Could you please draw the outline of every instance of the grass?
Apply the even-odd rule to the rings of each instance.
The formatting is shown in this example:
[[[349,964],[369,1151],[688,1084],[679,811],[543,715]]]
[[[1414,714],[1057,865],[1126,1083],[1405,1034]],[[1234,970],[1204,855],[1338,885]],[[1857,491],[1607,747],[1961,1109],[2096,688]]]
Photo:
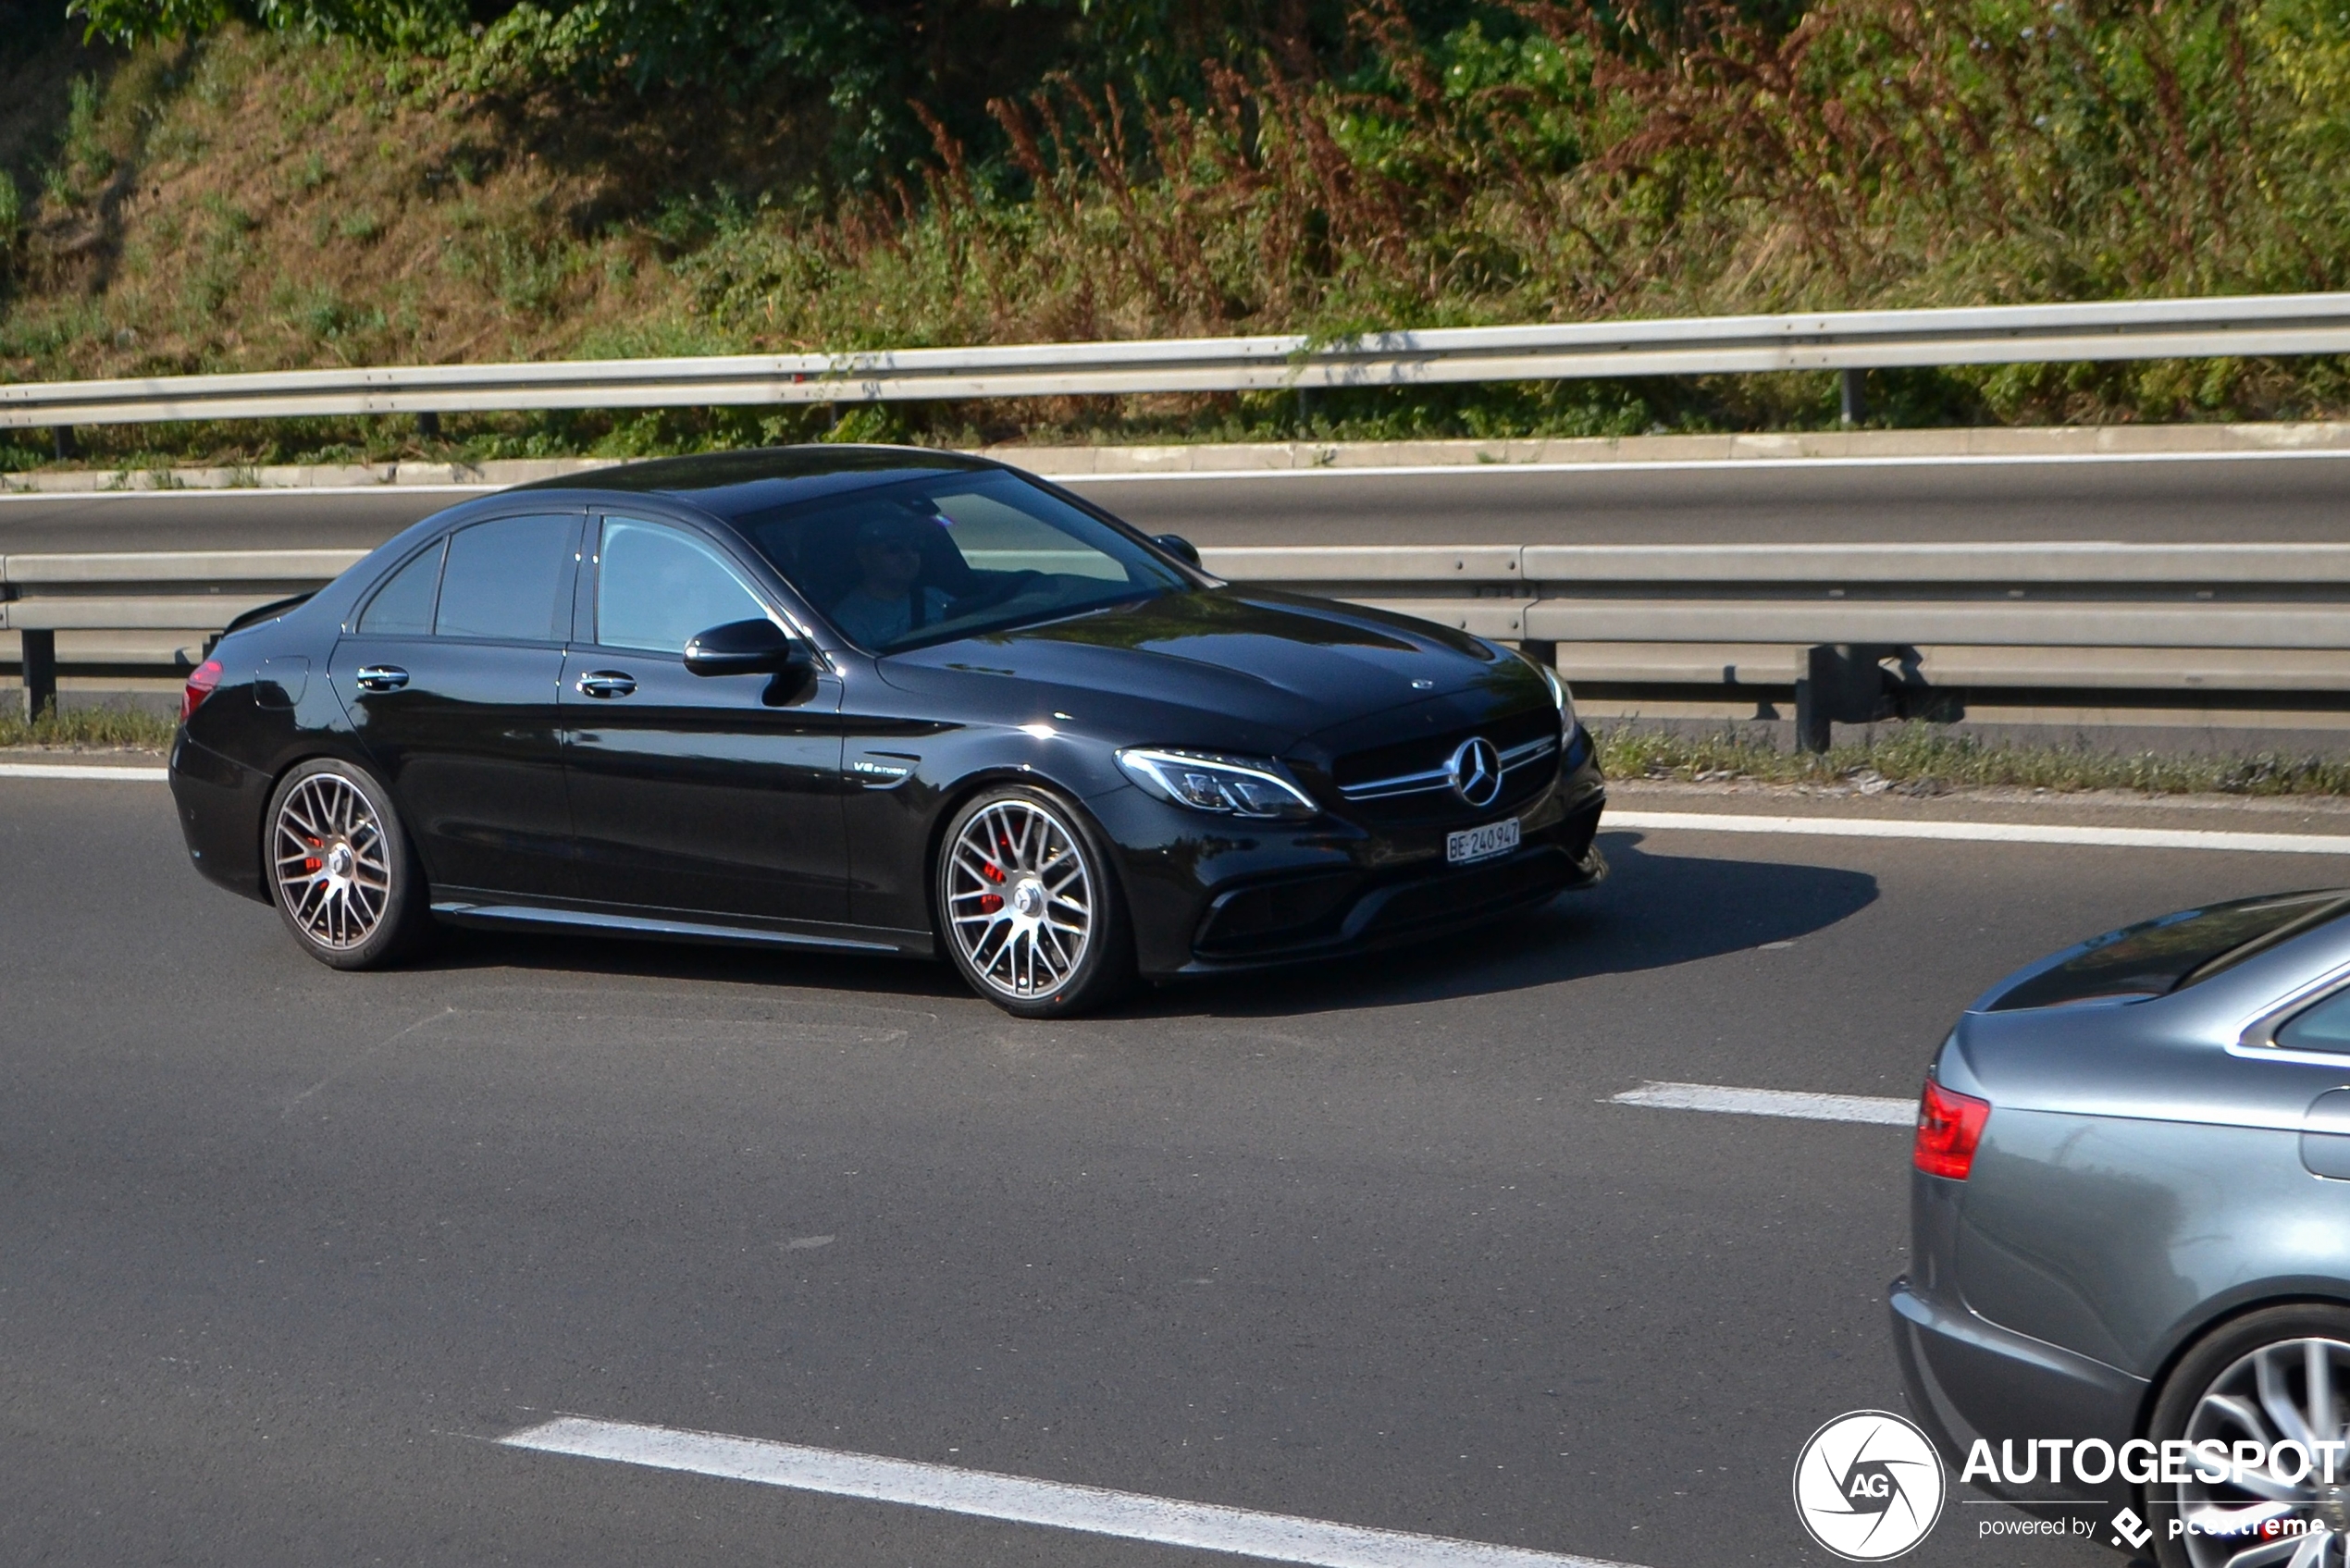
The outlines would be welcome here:
[[[1779,750],[1766,739],[1731,729],[1711,735],[1687,735],[1624,726],[1595,731],[1602,769],[1611,778],[1809,784],[1877,784],[1926,794],[1970,787],[2015,786],[2062,792],[2121,790],[2153,796],[2191,794],[2350,796],[2350,759],[2258,751],[2239,755],[2165,755],[2100,751],[2085,742],[2071,747],[1990,741],[1924,723],[1908,723],[1879,730],[1863,741],[1837,746],[1824,755]]]
[[[175,720],[131,709],[106,707],[46,711],[38,719],[28,723],[19,706],[0,712],[0,747],[42,747],[99,749],[133,748],[159,752],[168,749],[176,729]]]
[[[1608,34],[1590,7],[1528,0],[1424,33],[1386,0],[1360,0],[1345,51],[1305,63],[1243,50],[1205,62],[1194,99],[1154,103],[1110,77],[996,101],[994,141],[967,146],[940,130],[930,161],[845,186],[821,173],[823,113],[788,94],[591,93],[568,80],[468,57],[464,43],[404,53],[339,38],[241,30],[110,56],[66,35],[0,68],[0,159],[18,213],[0,221],[0,379],[45,379],[359,364],[753,352],[1281,331],[1337,336],[1371,327],[2334,289],[2350,278],[2350,18],[2334,0],[2186,0],[2160,6],[2087,6],[2053,0],[1822,0],[1786,33],[1724,22],[1707,41]],[[1791,374],[1608,382],[897,405],[853,414],[859,437],[928,442],[1482,438],[1827,427],[1837,418],[1832,377]],[[404,417],[89,429],[81,438],[98,465],[650,454],[832,434],[832,413],[813,408],[447,415],[436,438]],[[2340,358],[1895,370],[1872,376],[1872,406],[1888,426],[2328,418],[2350,413],[2350,371]],[[44,441],[0,442],[0,467],[50,463]]]

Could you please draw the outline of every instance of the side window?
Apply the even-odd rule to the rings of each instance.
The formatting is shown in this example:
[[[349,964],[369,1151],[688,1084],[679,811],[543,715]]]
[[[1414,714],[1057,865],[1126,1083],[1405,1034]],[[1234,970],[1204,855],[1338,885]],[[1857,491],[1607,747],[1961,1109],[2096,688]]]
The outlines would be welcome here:
[[[358,622],[357,631],[369,634],[423,636],[431,633],[435,602],[439,584],[445,541],[437,541],[389,577],[375,594]]]
[[[2275,1044],[2285,1049],[2350,1056],[2350,990],[2339,991],[2293,1017],[2275,1031]]]
[[[568,595],[563,592],[578,520],[562,515],[501,518],[464,528],[451,537],[434,627],[439,636],[530,641],[561,641],[569,635]]]
[[[603,646],[679,654],[693,636],[716,625],[768,616],[766,608],[733,568],[712,548],[683,529],[633,520],[610,517],[603,525],[596,593],[597,641]]]

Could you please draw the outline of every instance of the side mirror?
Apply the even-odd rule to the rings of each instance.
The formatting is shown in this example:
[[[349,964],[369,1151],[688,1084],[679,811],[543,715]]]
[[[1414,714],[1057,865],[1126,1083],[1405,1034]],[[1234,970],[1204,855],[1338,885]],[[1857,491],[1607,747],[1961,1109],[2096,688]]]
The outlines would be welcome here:
[[[1164,534],[1153,537],[1153,542],[1164,551],[1196,568],[1202,567],[1201,556],[1196,547],[1181,536],[1171,534]]]
[[[732,622],[702,632],[689,641],[683,651],[684,663],[688,673],[702,676],[782,673],[809,664],[807,650],[785,632],[765,618]]]

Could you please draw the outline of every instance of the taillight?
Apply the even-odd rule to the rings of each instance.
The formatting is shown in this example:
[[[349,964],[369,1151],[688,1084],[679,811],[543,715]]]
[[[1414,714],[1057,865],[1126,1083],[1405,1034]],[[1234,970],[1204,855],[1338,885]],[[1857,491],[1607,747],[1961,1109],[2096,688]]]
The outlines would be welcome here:
[[[1960,1180],[1966,1180],[1992,1105],[1985,1100],[1952,1092],[1928,1078],[1920,1100],[1913,1148],[1913,1167],[1922,1173]]]
[[[183,692],[180,717],[184,723],[216,688],[223,674],[222,665],[216,660],[206,659],[188,678]]]

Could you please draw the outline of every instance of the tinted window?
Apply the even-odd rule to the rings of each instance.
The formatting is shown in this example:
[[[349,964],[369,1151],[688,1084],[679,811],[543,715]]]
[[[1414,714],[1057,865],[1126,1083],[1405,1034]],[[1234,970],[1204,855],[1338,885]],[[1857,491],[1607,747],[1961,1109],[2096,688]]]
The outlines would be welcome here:
[[[2181,912],[2109,933],[2063,964],[2023,982],[1990,1005],[1993,1011],[2055,1006],[2104,998],[2159,995],[2197,982],[2344,911],[2346,897],[2338,890],[2234,901]]]
[[[715,549],[682,529],[629,520],[609,519],[603,525],[597,588],[597,641],[606,646],[679,653],[695,635],[718,625],[766,616],[766,608]]]
[[[737,522],[784,576],[853,641],[877,652],[1054,618],[1185,589],[1189,579],[1126,534],[1011,474],[963,471],[868,488],[846,496],[737,518]]]
[[[445,543],[438,541],[392,574],[373,598],[357,624],[362,633],[418,636],[430,634]]]
[[[574,551],[576,520],[565,517],[524,517],[495,520],[462,529],[451,537],[434,629],[440,636],[536,641],[562,640],[568,633],[567,569]]]
[[[2339,992],[2298,1014],[2276,1031],[2275,1044],[2287,1049],[2350,1055],[2350,991]]]

